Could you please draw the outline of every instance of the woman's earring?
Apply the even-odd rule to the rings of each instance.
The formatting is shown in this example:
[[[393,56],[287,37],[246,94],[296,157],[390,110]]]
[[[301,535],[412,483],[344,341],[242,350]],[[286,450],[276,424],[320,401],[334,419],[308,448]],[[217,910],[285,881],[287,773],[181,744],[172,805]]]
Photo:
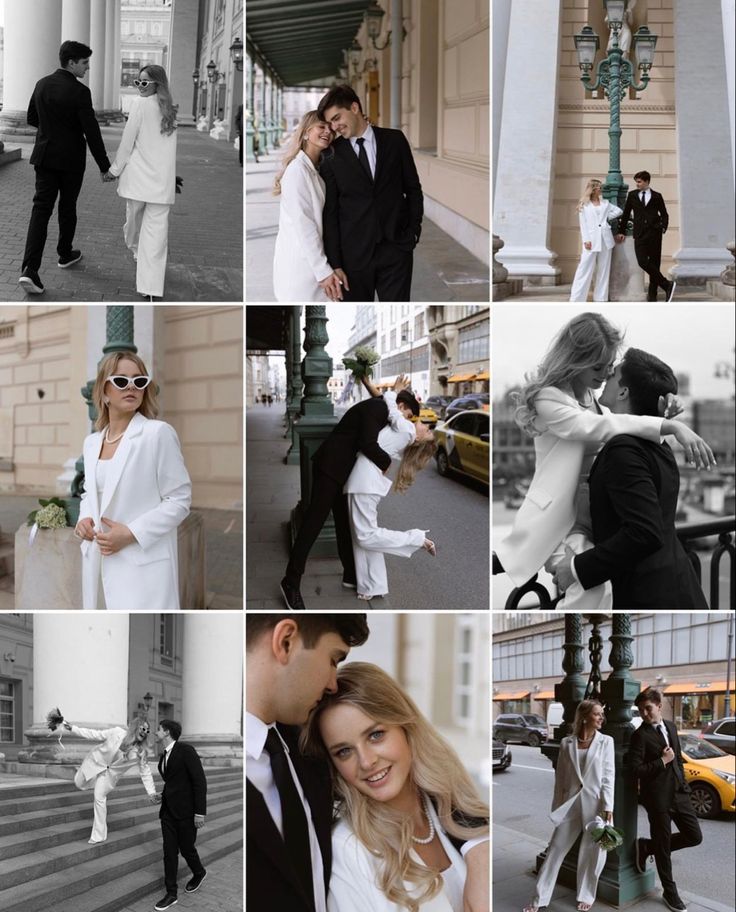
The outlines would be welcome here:
[[[103,401],[105,405],[109,405],[110,400],[108,399],[110,398],[105,397],[103,400]]]

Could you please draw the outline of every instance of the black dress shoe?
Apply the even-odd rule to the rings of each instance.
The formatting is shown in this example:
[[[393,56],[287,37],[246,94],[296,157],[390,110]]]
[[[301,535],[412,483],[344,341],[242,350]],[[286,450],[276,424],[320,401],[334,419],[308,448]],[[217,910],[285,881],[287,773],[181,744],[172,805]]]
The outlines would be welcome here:
[[[68,268],[82,259],[82,255],[81,250],[73,250],[67,255],[59,257],[58,264],[59,268]]]
[[[169,893],[167,893],[162,899],[158,901],[154,907],[155,912],[163,912],[163,910],[167,910],[178,902],[177,896]]]
[[[645,874],[647,869],[647,861],[650,853],[646,849],[646,841],[639,837],[636,844],[636,855],[635,862],[638,873]]]
[[[45,289],[38,275],[38,273],[33,270],[27,269],[22,272],[19,282],[27,293],[34,294],[42,294]]]
[[[687,907],[677,892],[672,893],[663,893],[663,901],[672,912],[687,912]]]
[[[187,883],[185,887],[185,893],[191,893],[196,892],[207,875],[207,871],[203,871],[202,873],[191,878]]]
[[[290,584],[286,578],[283,578],[280,585],[281,592],[287,607],[290,610],[307,610],[304,603],[298,586],[296,587]]]

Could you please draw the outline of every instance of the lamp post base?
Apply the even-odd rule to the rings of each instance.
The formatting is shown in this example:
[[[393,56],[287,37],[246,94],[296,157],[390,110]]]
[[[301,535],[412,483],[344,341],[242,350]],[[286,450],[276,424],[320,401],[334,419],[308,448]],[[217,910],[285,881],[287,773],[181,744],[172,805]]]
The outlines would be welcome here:
[[[609,301],[613,302],[632,301],[645,301],[644,274],[638,264],[635,252],[633,238],[629,237],[622,243],[617,243],[613,249],[609,285]]]

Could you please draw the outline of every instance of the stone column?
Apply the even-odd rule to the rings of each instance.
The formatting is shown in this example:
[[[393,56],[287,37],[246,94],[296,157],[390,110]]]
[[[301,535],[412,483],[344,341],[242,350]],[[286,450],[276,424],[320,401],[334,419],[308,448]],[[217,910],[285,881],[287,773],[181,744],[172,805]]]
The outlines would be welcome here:
[[[27,126],[26,115],[29,101],[36,82],[42,77],[54,71],[59,65],[58,54],[60,43],[62,15],[60,3],[56,0],[34,0],[33,4],[25,0],[5,0],[3,82],[3,108],[0,114],[0,139],[19,134],[34,135],[37,128]]]
[[[511,7],[495,189],[493,221],[494,231],[505,239],[505,248],[499,258],[511,276],[523,276],[528,283],[538,285],[554,285],[560,283],[560,269],[553,264],[557,254],[549,248],[551,225],[553,169],[554,162],[561,25],[561,0],[553,0],[540,4],[532,0],[515,0]]]
[[[731,153],[732,157],[732,176],[736,185],[736,0],[721,0],[721,5],[724,45],[724,55],[726,70],[728,99],[727,103],[730,119]]]
[[[117,0],[105,0],[105,19],[106,25],[104,55],[104,85],[103,106],[105,110],[112,110],[120,81],[119,72],[115,68],[116,55],[115,50],[115,17],[119,15],[119,6]]]
[[[57,735],[50,735],[46,723],[46,714],[57,705],[66,719],[84,727],[103,728],[127,724],[128,707],[129,617],[125,614],[108,612],[94,615],[70,614],[56,615],[39,613],[34,616],[33,648],[33,725],[24,733],[30,746],[18,754],[21,762],[64,764],[78,764],[90,750],[92,742],[79,739],[66,732],[60,746]]]
[[[268,101],[268,87],[269,75],[264,66],[262,71],[261,98],[261,112],[259,120],[259,126],[261,146],[260,153],[265,155],[268,151],[270,144],[270,136],[269,132],[270,120],[270,115]]]
[[[113,48],[113,70],[112,93],[112,109],[118,111],[120,108],[121,64],[122,60],[121,37],[121,15],[120,0],[115,0],[113,23],[114,27]]]
[[[104,108],[105,73],[107,68],[106,45],[106,18],[107,6],[105,0],[97,0],[91,5],[90,16],[90,46],[94,52],[90,62],[89,80],[93,106],[98,112]]]
[[[290,308],[289,321],[289,329],[287,359],[287,400],[286,407],[288,423],[288,432],[291,436],[292,443],[286,457],[286,464],[294,465],[299,463],[299,433],[297,419],[300,410],[303,385],[300,353],[301,349],[300,327],[302,306],[298,305]]]
[[[242,765],[242,710],[243,688],[244,634],[242,613],[227,614],[188,614],[184,618],[182,669],[182,739],[193,744],[203,761],[209,760],[211,765]]]
[[[523,287],[523,281],[520,279],[508,279],[508,270],[497,261],[496,257],[498,253],[505,245],[504,241],[494,233],[492,239],[493,260],[492,264],[493,270],[492,301],[498,301],[513,295],[517,295],[521,294]]]
[[[61,35],[62,41],[76,41],[90,46],[91,8],[90,0],[62,0],[62,24]],[[102,49],[98,48],[98,53]]]
[[[706,0],[676,0],[674,20],[675,54],[675,99],[677,118],[680,206],[680,248],[674,255],[676,263],[671,272],[681,283],[702,285],[710,278],[718,278],[729,259],[724,246],[732,239],[736,216],[732,183],[729,192],[724,192],[723,174],[733,175],[732,145],[730,136],[731,116],[728,109],[727,73],[725,60],[723,24],[719,5]],[[721,179],[703,180],[703,175],[721,175]]]
[[[169,81],[174,102],[179,104],[178,120],[180,124],[191,126],[194,122],[189,103],[192,91],[192,72],[198,66],[197,57],[197,37],[200,0],[175,0],[172,4],[169,49]],[[206,71],[200,74],[200,78],[206,79]]]

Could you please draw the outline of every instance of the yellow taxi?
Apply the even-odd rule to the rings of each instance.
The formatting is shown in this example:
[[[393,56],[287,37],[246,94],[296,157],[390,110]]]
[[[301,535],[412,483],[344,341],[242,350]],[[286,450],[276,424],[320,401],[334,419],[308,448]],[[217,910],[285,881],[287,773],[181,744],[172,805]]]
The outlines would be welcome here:
[[[433,408],[426,406],[420,402],[420,413],[417,419],[431,428],[435,427],[438,421],[438,417]]]
[[[445,476],[455,473],[470,476],[489,485],[490,423],[490,413],[482,409],[468,409],[457,413],[447,420],[438,424],[434,431],[437,448],[435,456],[439,474]]]
[[[736,809],[736,756],[728,754],[717,747],[688,733],[678,733],[682,751],[686,778],[691,790],[690,796],[695,814],[699,817],[714,818],[723,812],[735,813]]]

